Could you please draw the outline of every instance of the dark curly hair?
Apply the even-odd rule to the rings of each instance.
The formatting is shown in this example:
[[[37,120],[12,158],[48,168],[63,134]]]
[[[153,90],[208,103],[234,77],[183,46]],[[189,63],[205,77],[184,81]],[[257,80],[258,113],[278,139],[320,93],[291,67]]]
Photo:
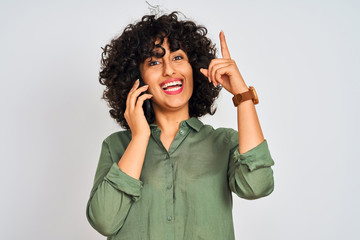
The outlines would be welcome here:
[[[197,25],[192,21],[183,21],[178,19],[178,12],[174,12],[158,17],[155,15],[146,15],[137,23],[128,25],[120,36],[111,40],[112,41],[103,48],[101,63],[101,69],[99,75],[99,82],[106,87],[103,93],[103,97],[112,109],[108,112],[123,128],[130,129],[125,119],[124,114],[126,107],[126,101],[128,93],[137,79],[141,77],[139,66],[148,58],[159,54],[154,52],[154,48],[158,48],[162,49],[162,57],[166,51],[160,46],[166,37],[169,44],[170,51],[175,51],[181,49],[186,53],[193,71],[193,93],[189,101],[189,113],[190,117],[200,117],[208,113],[213,115],[216,110],[211,108],[222,87],[214,87],[200,71],[200,68],[207,68],[211,60],[216,57],[216,52],[215,45],[206,37],[207,29],[203,26]],[[154,122],[155,116],[151,106],[150,111],[146,117],[149,124]],[[156,39],[160,39],[160,43],[155,45]]]

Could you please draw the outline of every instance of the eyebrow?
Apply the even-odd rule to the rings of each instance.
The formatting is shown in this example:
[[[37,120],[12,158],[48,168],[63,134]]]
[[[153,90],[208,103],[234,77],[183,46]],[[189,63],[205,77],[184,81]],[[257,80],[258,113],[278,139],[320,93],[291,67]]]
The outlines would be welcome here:
[[[151,54],[152,56],[150,57],[154,57],[161,58],[165,55],[166,51],[164,52],[160,49],[158,50],[153,50]]]

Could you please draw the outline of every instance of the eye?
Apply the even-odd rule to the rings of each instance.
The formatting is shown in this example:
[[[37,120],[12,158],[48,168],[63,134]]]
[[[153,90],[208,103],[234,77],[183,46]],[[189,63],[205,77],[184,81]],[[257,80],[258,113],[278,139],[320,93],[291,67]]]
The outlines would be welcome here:
[[[179,60],[183,59],[183,56],[179,55],[180,56],[176,56],[175,55],[174,60]]]
[[[149,62],[149,66],[152,66],[160,64],[160,62],[155,60],[156,61],[151,61]]]

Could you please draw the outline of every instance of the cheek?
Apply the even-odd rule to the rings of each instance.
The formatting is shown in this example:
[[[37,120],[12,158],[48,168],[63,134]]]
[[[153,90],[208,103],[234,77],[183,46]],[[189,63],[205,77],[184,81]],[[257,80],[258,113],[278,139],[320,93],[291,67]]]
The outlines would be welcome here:
[[[148,78],[146,72],[141,72],[141,77],[145,84],[148,84]]]
[[[145,72],[141,73],[141,76],[145,84],[149,85],[149,89],[151,87],[153,80],[153,78],[154,74],[153,74],[148,71],[143,71]]]
[[[190,68],[187,72],[187,79],[191,80],[189,82],[192,89],[193,87],[193,74],[191,66]]]

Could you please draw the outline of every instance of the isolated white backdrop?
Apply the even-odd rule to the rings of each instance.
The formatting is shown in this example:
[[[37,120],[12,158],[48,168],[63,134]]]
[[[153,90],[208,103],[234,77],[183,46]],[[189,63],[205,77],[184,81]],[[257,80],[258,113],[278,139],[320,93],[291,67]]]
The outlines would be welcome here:
[[[281,239],[360,239],[358,228],[360,211],[359,149],[358,142],[359,131],[360,47],[360,5],[358,1],[306,0],[298,1],[280,0],[200,1],[188,0],[177,1],[149,0],[152,5],[159,4],[164,12],[180,10],[189,18],[208,27],[210,37],[219,47],[218,32],[224,29],[230,50],[247,84],[256,86],[261,102],[256,106],[264,134],[275,162],[275,191],[268,198],[252,201],[243,200],[234,196],[234,219],[236,239]],[[86,219],[85,208],[93,181],[102,140],[111,133],[120,129],[109,116],[107,104],[100,99],[103,88],[98,82],[101,49],[128,24],[149,13],[146,1],[99,0],[91,1],[0,1],[0,56],[1,156],[0,239],[105,239],[91,228]],[[216,127],[222,126],[236,128],[236,111],[232,104],[230,95],[223,91],[217,103],[218,109],[216,114],[201,120]]]

